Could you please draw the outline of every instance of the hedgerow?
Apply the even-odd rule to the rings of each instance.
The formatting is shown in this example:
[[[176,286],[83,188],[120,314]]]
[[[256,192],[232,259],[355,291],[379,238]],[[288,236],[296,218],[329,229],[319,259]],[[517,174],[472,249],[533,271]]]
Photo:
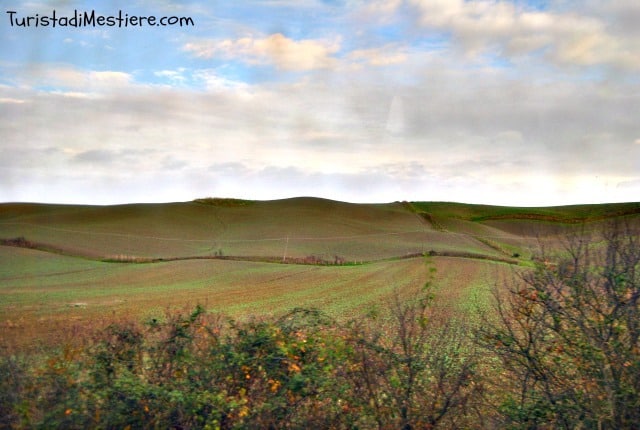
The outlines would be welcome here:
[[[131,322],[114,324],[99,332],[82,348],[66,347],[31,361],[14,357],[4,357],[1,362],[3,427],[11,428],[201,428],[206,429],[277,428],[289,429],[332,428],[413,428],[417,425],[435,425],[448,416],[455,423],[465,419],[467,401],[474,390],[470,388],[472,360],[465,363],[459,351],[445,364],[438,356],[443,352],[451,353],[459,341],[439,330],[427,335],[428,292],[419,292],[424,298],[398,305],[387,317],[339,323],[317,309],[295,309],[276,319],[251,319],[240,322],[207,313],[199,306],[190,312],[173,312],[161,322],[154,320],[146,324]],[[387,341],[401,333],[401,339],[415,346],[431,338],[425,346],[408,350],[399,343]],[[439,418],[423,415],[424,411],[435,411]]]

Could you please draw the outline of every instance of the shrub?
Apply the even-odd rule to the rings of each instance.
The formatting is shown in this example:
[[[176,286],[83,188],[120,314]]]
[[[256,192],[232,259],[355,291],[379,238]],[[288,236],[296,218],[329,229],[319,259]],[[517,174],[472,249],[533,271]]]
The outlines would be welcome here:
[[[541,261],[552,261],[553,265],[540,262],[535,270],[524,272],[497,301],[498,322],[486,326],[480,332],[480,342],[501,360],[504,367],[503,383],[512,389],[503,399],[500,409],[504,416],[504,424],[518,428],[579,428],[610,429],[639,428],[640,418],[640,236],[630,223],[611,224],[598,238],[579,233],[567,238],[564,253],[556,256],[544,255]]]
[[[352,354],[349,358],[353,395],[367,400],[362,405],[364,413],[363,427],[394,428],[408,429],[417,428],[434,428],[441,426],[452,428],[471,425],[471,407],[480,393],[476,372],[478,357],[461,321],[441,320],[431,307],[433,298],[431,285],[429,281],[423,288],[404,292],[396,291],[387,313],[379,314],[375,312],[351,327]]]
[[[342,325],[316,309],[295,309],[276,319],[251,319],[239,322],[206,313],[200,305],[190,312],[171,312],[162,320],[154,319],[144,325],[133,322],[115,323],[98,332],[84,348],[63,347],[40,358],[33,365],[7,358],[0,362],[1,381],[0,410],[6,427],[25,428],[212,428],[225,429],[265,428],[308,429],[399,428],[470,427],[474,425],[471,406],[475,405],[481,385],[477,379],[477,356],[461,322],[444,322],[433,312],[431,287],[428,282],[423,289],[397,291],[387,309]]]
[[[26,371],[26,364],[14,356],[8,356],[4,357],[0,357],[0,428],[15,428],[20,424],[25,416],[28,416],[29,412],[26,408],[28,404],[26,397],[26,385],[28,382]]]

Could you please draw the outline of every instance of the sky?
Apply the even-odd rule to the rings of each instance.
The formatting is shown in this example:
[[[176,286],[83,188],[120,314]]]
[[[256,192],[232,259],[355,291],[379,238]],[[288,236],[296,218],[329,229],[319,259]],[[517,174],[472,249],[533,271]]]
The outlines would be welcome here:
[[[527,206],[640,201],[640,25],[640,3],[636,0],[366,0],[108,1],[33,1],[2,1],[0,32],[0,201],[96,204],[184,201],[202,197],[230,197],[263,200],[309,196],[352,202],[441,201]],[[63,20],[85,12],[104,17],[188,17],[194,25],[63,26]],[[57,26],[42,24],[56,13]]]

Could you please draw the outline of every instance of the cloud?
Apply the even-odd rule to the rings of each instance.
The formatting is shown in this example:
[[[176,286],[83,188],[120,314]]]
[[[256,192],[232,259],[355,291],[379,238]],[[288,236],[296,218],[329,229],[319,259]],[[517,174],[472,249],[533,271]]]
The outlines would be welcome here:
[[[590,15],[600,17],[607,25],[608,30],[612,33],[624,37],[631,37],[635,38],[640,36],[640,28],[637,24],[640,20],[640,4],[635,0],[610,0],[605,2],[592,0],[589,0],[584,3],[584,11]]]
[[[273,65],[278,69],[290,71],[301,71],[328,68],[335,64],[336,60],[331,56],[340,50],[340,44],[336,41],[326,41],[306,39],[297,41],[286,37],[279,32],[263,38],[246,37],[237,39],[213,40],[200,40],[187,43],[183,46],[184,50],[199,58],[207,59],[220,58],[227,60],[237,60],[256,65]]]
[[[193,71],[192,76],[192,82],[200,83],[204,84],[205,89],[215,91],[231,91],[239,95],[246,96],[250,93],[251,86],[245,82],[229,79],[225,77],[218,71],[214,69],[200,69]]]
[[[216,68],[194,69],[189,69],[184,67],[180,67],[174,70],[162,70],[153,72],[153,74],[159,81],[158,85],[166,89],[176,88],[191,89],[196,89],[214,92],[228,92],[240,96],[246,97],[251,95],[252,86],[245,82],[228,78]]]
[[[337,146],[341,145],[341,142],[353,141],[352,140],[354,136],[350,133],[346,131],[340,132],[332,131],[326,127],[318,127],[317,129],[307,128],[300,130],[299,135],[301,142],[307,142],[314,145]]]
[[[7,97],[4,97],[0,98],[0,104],[21,104],[26,103],[26,100],[14,98]]]
[[[71,66],[50,66],[48,67],[43,64],[32,64],[21,71],[21,73],[13,78],[20,85],[25,85],[31,87],[43,87],[59,91],[68,90],[81,90],[87,92],[94,92],[120,90],[128,87],[134,84],[134,79],[132,74],[120,71],[102,70],[84,70]]]
[[[374,18],[384,23],[391,21],[402,4],[404,0],[374,0],[363,3],[365,4],[356,11],[360,17],[369,21]]]
[[[118,71],[90,71],[86,72],[70,69],[54,69],[45,72],[45,79],[53,84],[69,88],[73,88],[77,87],[82,88],[90,87],[99,88],[117,88],[129,85],[133,79],[131,74]]]
[[[635,178],[637,179],[622,181],[616,184],[616,188],[623,190],[627,190],[630,192],[638,192],[636,191],[640,189],[640,178]]]
[[[404,63],[407,59],[406,49],[393,44],[387,44],[387,45],[380,47],[365,49],[359,49],[351,51],[347,56],[347,59],[357,64],[364,63],[373,66],[386,66]]]
[[[417,161],[406,161],[408,162],[385,163],[372,167],[370,171],[379,173],[388,178],[391,182],[404,181],[410,181],[419,180],[430,176],[423,164]]]
[[[171,171],[177,170],[181,170],[188,167],[189,163],[183,160],[175,158],[176,155],[172,154],[173,155],[167,155],[161,162],[161,169]]]
[[[548,59],[559,65],[585,66],[606,65],[622,69],[635,70],[640,69],[640,55],[637,49],[637,40],[619,35],[614,35],[611,30],[613,23],[609,23],[601,16],[575,13],[529,10],[506,1],[480,0],[473,1],[455,0],[409,0],[410,4],[418,11],[420,23],[424,28],[451,34],[458,45],[468,53],[496,52],[509,57],[535,53],[537,51],[545,51]],[[614,22],[621,21],[620,15]]]
[[[215,163],[209,167],[209,170],[217,175],[224,176],[240,177],[244,177],[251,174],[252,170],[242,163],[238,162],[226,162],[222,163]]]
[[[94,202],[181,200],[210,195],[268,199],[301,195],[315,195],[351,201],[454,200],[509,204],[561,204],[592,201],[600,195],[612,200],[629,200],[640,191],[637,184],[640,153],[637,113],[640,109],[635,68],[637,30],[622,31],[616,24],[638,9],[630,0],[574,2],[573,9],[553,10],[554,2],[539,11],[501,1],[355,1],[322,9],[332,13],[309,26],[306,18],[284,25],[300,12],[295,3],[284,0],[293,7],[281,10],[282,1],[260,6],[278,14],[277,25],[253,27],[258,18],[229,15],[224,28],[210,33],[201,25],[190,35],[173,36],[163,51],[150,53],[161,60],[134,69],[128,62],[97,67],[97,56],[86,61],[67,57],[69,65],[1,62],[0,115],[0,199]],[[381,17],[360,26],[352,25],[362,7]]]
[[[74,161],[83,163],[100,164],[111,164],[116,157],[115,153],[111,151],[100,149],[93,149],[91,150],[83,151],[75,155],[73,158]]]
[[[166,70],[154,71],[153,74],[158,77],[164,79],[168,80],[171,84],[176,85],[182,85],[187,83],[186,77],[184,76],[185,68],[179,68],[175,70]]]
[[[409,85],[391,85],[382,67],[349,72],[341,83],[329,76],[290,83],[258,85],[248,88],[244,98],[239,87],[220,78],[217,70],[185,70],[180,73],[188,82],[207,82],[205,91],[131,84],[126,91],[105,91],[101,98],[71,97],[66,93],[0,87],[0,97],[25,101],[4,104],[0,127],[5,147],[37,148],[45,144],[85,157],[103,155],[104,149],[120,156],[128,147],[147,151],[133,160],[152,170],[158,170],[167,157],[182,159],[184,170],[205,168],[214,160],[226,163],[242,162],[255,167],[296,165],[311,170],[351,173],[377,165],[417,161],[429,171],[440,175],[470,173],[480,178],[498,169],[514,175],[523,175],[522,166],[559,172],[566,171],[631,174],[637,171],[638,145],[629,145],[638,139],[636,112],[640,109],[637,98],[624,96],[634,87],[624,81],[585,85],[579,83],[536,81],[526,76],[514,80],[507,71],[483,70],[461,71],[455,58],[417,65],[409,59],[402,73],[422,79]],[[68,167],[56,156],[42,156],[63,171]],[[118,176],[115,169],[103,173]]]

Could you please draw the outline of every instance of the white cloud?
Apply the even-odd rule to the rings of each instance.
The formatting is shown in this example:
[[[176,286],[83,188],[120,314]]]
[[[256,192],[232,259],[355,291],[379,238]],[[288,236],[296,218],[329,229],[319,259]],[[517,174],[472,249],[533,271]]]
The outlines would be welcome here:
[[[528,10],[503,1],[414,0],[401,4],[396,0],[369,2],[355,1],[327,27],[267,36],[234,37],[220,34],[187,42],[180,37],[179,52],[168,51],[166,59],[129,73],[113,68],[93,71],[90,65],[1,66],[4,85],[0,84],[0,133],[0,199],[93,202],[179,200],[208,195],[261,198],[315,195],[353,201],[388,201],[400,199],[453,200],[508,204],[561,204],[587,202],[603,196],[610,200],[632,200],[639,192],[640,135],[637,118],[640,107],[637,86],[637,30],[623,31],[615,25],[638,8],[629,0],[612,0],[610,7],[594,0],[571,10]],[[359,27],[347,28],[362,7],[382,17]],[[604,66],[615,74],[583,73],[589,65]],[[494,55],[515,59],[507,66],[493,64]],[[237,35],[257,31],[241,21]],[[251,70],[251,65],[272,66],[274,70]],[[283,71],[316,71],[312,73],[278,75]],[[548,61],[572,68],[548,68]],[[288,31],[276,26],[261,31]],[[258,77],[243,83],[239,76]],[[344,9],[326,6],[338,15]],[[153,84],[142,82],[150,74]]]
[[[229,91],[233,92],[237,95],[245,97],[250,95],[250,85],[241,81],[237,81],[226,78],[217,71],[213,69],[199,69],[192,72],[192,80],[196,82],[200,82],[204,83],[206,89],[212,91]]]
[[[180,85],[186,83],[187,81],[186,77],[184,76],[185,68],[179,68],[176,70],[165,70],[155,71],[154,74],[155,76],[169,80],[172,84]]]
[[[16,78],[21,84],[33,87],[39,87],[43,86],[60,90],[64,89],[85,90],[89,91],[96,90],[113,90],[125,88],[133,84],[134,80],[131,74],[119,71],[110,71],[82,70],[71,66],[53,67],[48,67],[40,64],[34,65],[24,70],[22,74]]]
[[[203,40],[186,43],[182,48],[199,58],[208,59],[219,57],[225,59],[236,59],[251,64],[270,64],[279,69],[293,71],[301,71],[328,68],[335,64],[336,60],[331,56],[340,50],[340,44],[336,41],[313,40],[309,39],[297,41],[286,37],[279,33],[262,38],[246,37],[237,39],[213,40]]]
[[[364,19],[369,20],[375,18],[384,23],[391,21],[394,17],[398,9],[402,4],[404,0],[374,0],[370,1],[366,1],[362,7],[357,10],[357,14]]]
[[[58,95],[68,98],[89,99],[96,99],[101,97],[101,94],[93,92],[69,91],[61,91],[55,90],[49,92],[49,94]]]
[[[480,53],[486,51],[494,51],[511,56],[529,54],[537,50],[545,50],[549,59],[560,65],[574,65],[578,66],[607,65],[623,69],[640,70],[640,53],[637,49],[639,40],[612,34],[612,25],[599,16],[567,12],[535,11],[520,8],[510,2],[487,0],[466,1],[462,0],[408,0],[419,11],[419,22],[423,27],[451,34],[463,49],[471,53]]]
[[[349,53],[347,57],[349,60],[357,64],[364,63],[373,66],[385,66],[398,64],[406,62],[408,57],[406,52],[406,48],[399,47],[393,44],[388,44],[381,47],[354,50]]]
[[[116,92],[99,99],[72,98],[60,94],[0,88],[0,97],[9,96],[30,102],[26,116],[25,104],[5,104],[0,124],[3,134],[1,184],[0,200],[18,199],[109,203],[131,201],[185,200],[210,194],[265,199],[307,194],[351,201],[450,200],[508,204],[561,204],[591,201],[599,194],[611,200],[633,200],[640,145],[631,145],[638,137],[633,105],[619,105],[614,95],[623,92],[623,87],[603,89],[561,84],[531,84],[521,88],[488,72],[478,72],[471,81],[461,81],[455,74],[415,87],[389,89],[366,80],[337,86],[321,80],[275,85],[253,92],[252,99],[244,99],[232,91],[195,92],[178,88],[136,87],[136,91]],[[394,97],[403,102],[402,136],[389,136],[385,130]],[[615,114],[617,125],[601,115],[603,110]],[[185,71],[184,76],[192,80],[191,72]]]
[[[106,87],[110,88],[128,86],[133,79],[131,74],[118,71],[89,71],[86,75],[77,77],[84,80],[83,84],[86,82],[93,86]]]
[[[0,99],[0,104],[6,103],[7,104],[22,104],[27,102],[26,100],[22,99],[13,98],[7,97],[3,97],[1,98]]]

